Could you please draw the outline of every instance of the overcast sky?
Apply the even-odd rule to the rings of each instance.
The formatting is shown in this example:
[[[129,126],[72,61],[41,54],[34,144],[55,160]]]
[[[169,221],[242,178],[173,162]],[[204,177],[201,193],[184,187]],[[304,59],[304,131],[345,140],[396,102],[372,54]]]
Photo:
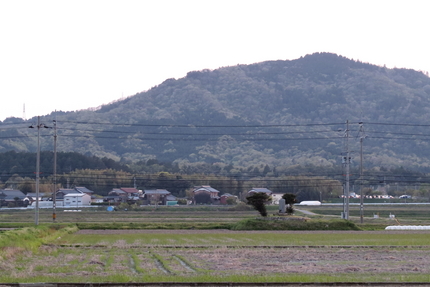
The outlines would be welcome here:
[[[292,60],[313,52],[331,52],[353,59],[389,67],[406,68],[430,72],[430,58],[429,21],[430,1],[424,0],[370,0],[349,1],[313,0],[267,0],[261,1],[243,0],[200,0],[196,1],[178,0],[167,1],[159,0],[120,0],[116,1],[98,0],[47,1],[43,0],[0,0],[0,120],[10,117],[23,117],[24,103],[26,118],[47,114],[55,110],[71,111],[95,107],[147,90],[169,78],[183,78],[189,71],[252,63],[270,60]]]

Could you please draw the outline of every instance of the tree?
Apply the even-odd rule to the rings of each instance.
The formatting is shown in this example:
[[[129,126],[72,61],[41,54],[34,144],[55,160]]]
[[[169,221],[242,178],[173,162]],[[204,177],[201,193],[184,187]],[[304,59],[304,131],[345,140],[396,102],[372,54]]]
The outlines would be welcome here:
[[[226,200],[227,205],[233,205],[237,204],[237,198],[235,197],[228,197]]]
[[[259,212],[261,216],[266,217],[267,215],[265,204],[270,198],[266,193],[265,193],[259,192],[261,193],[255,193],[250,196],[247,197],[248,204],[252,205],[254,209],[258,211]]]
[[[296,200],[296,196],[295,194],[287,193],[282,196],[282,197],[285,201],[286,207],[286,213],[290,215],[294,213],[294,211],[293,204],[297,202]]]

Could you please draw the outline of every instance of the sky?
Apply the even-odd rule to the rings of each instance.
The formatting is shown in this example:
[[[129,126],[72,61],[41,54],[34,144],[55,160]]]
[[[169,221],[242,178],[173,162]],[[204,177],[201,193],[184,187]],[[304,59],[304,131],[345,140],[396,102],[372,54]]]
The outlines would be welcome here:
[[[317,52],[331,52],[348,58],[382,66],[430,71],[430,58],[429,21],[430,1],[426,0],[340,0],[226,0],[61,0],[0,0],[0,121],[10,117],[27,118],[48,114],[54,111],[73,111],[96,107],[145,91],[169,78],[181,78],[191,71],[254,63],[271,60],[292,60]]]

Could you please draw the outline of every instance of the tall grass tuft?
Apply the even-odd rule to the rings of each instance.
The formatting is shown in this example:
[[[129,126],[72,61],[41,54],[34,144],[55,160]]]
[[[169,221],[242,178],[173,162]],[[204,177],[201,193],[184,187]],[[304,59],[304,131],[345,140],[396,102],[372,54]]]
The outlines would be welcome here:
[[[74,232],[78,230],[75,225],[41,225],[34,227],[26,227],[7,231],[0,234],[0,259],[8,259],[23,251],[35,252],[41,245],[52,241],[65,234]]]

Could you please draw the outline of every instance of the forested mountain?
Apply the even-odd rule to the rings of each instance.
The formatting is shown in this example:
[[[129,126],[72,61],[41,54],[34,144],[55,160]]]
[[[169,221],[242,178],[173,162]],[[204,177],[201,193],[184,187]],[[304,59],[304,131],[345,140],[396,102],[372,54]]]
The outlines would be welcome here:
[[[207,70],[189,72],[186,77],[179,79],[168,79],[152,89],[98,108],[74,112],[58,112],[42,117],[43,123],[51,127],[56,118],[58,137],[58,150],[64,152],[77,152],[90,156],[107,157],[127,164],[154,160],[177,163],[180,168],[189,168],[198,163],[216,164],[225,167],[240,167],[244,168],[269,166],[280,169],[293,166],[314,166],[333,167],[341,165],[341,159],[347,149],[351,151],[352,163],[356,168],[359,162],[360,137],[364,138],[364,164],[366,168],[405,168],[427,171],[430,166],[429,144],[430,140],[430,78],[424,73],[412,70],[386,68],[356,61],[330,53],[316,53],[295,60],[287,61],[272,61]],[[36,148],[36,131],[27,127],[36,122],[34,118],[26,122],[16,118],[8,118],[0,126],[0,151],[34,152]],[[41,129],[42,150],[52,150],[54,129]],[[350,124],[346,133],[346,120]]]

